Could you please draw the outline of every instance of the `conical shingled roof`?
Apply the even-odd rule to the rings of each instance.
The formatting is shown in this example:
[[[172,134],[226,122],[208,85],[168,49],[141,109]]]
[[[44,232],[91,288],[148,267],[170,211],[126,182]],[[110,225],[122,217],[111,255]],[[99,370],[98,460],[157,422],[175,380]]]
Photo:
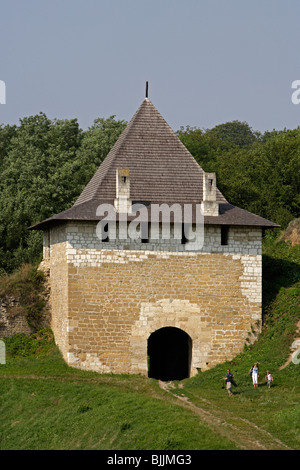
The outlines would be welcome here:
[[[111,150],[72,207],[33,226],[29,229],[44,229],[51,224],[72,220],[84,221],[99,220],[103,217],[96,215],[97,207],[102,203],[109,203],[113,205],[116,197],[116,168],[128,168],[130,175],[130,199],[133,203],[139,201],[148,202],[149,218],[151,211],[151,204],[192,204],[195,215],[196,205],[201,203],[203,199],[203,171],[194,158],[169,126],[148,98],[145,98],[141,105]],[[204,216],[204,223],[216,225],[241,225],[258,226],[268,228],[279,227],[272,222],[228,203],[221,193],[217,188],[216,196],[219,207],[219,216]]]
[[[113,200],[116,196],[116,168],[129,168],[130,176],[130,199],[138,201],[148,201],[152,203],[184,203],[201,202],[203,193],[203,171],[189,152],[150,101],[147,97],[141,105],[116,143],[77,200],[75,205],[94,200],[100,201],[105,200]],[[227,202],[221,193],[217,190],[217,202]]]

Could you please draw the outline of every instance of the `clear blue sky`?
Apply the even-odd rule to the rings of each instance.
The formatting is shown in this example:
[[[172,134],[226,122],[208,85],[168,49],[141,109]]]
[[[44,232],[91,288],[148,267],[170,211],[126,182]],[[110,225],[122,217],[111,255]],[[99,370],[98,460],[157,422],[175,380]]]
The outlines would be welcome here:
[[[6,82],[6,105],[0,105],[0,123],[18,123],[19,119],[43,111],[52,119],[78,118],[81,127],[85,129],[92,124],[95,118],[116,115],[118,119],[129,120],[145,97],[145,81],[149,80],[149,98],[174,130],[186,125],[209,128],[223,122],[234,120],[246,121],[256,130],[264,131],[273,129],[294,128],[300,125],[300,105],[291,104],[292,82],[300,79],[300,0],[47,0],[0,0],[0,79]]]

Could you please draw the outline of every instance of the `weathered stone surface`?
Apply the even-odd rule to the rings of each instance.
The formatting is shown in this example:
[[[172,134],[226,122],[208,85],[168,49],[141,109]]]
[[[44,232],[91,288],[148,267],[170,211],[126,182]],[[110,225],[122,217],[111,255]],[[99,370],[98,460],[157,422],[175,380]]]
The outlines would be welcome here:
[[[0,338],[9,337],[19,333],[31,334],[34,330],[28,325],[25,314],[20,307],[18,301],[12,297],[8,297],[10,298],[0,299]]]
[[[207,227],[205,241],[202,251],[179,251],[180,243],[169,240],[150,241],[145,250],[137,240],[129,250],[121,242],[102,244],[96,236],[96,224],[89,222],[76,225],[72,223],[51,230],[50,259],[50,271],[52,326],[56,340],[66,361],[72,366],[104,372],[147,374],[147,342],[151,333],[166,326],[172,326],[184,330],[192,340],[191,376],[200,368],[205,369],[232,358],[242,350],[251,329],[261,330],[261,230],[247,227],[230,228],[229,245],[220,246],[220,227]]]

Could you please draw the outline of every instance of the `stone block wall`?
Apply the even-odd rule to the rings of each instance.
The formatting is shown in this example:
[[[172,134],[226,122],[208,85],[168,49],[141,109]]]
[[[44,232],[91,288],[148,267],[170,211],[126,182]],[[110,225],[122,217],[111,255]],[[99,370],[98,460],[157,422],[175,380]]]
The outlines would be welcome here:
[[[56,340],[67,362],[72,366],[103,372],[147,374],[147,341],[151,333],[166,326],[173,326],[186,332],[192,340],[191,374],[232,358],[242,350],[251,329],[261,330],[261,230],[244,227],[230,227],[228,245],[222,246],[220,242],[220,227],[214,226],[205,227],[205,240],[201,251],[183,250],[178,240],[151,240],[146,244],[129,242],[101,243],[96,234],[96,223],[68,223],[60,228],[52,229],[50,240],[50,266],[52,325]]]
[[[16,334],[22,333],[27,334],[31,334],[35,330],[28,325],[25,313],[22,310],[19,306],[19,302],[15,298],[11,297],[4,299],[0,299],[0,338],[10,337]]]
[[[97,222],[83,222],[75,224],[70,222],[66,225],[67,255],[68,262],[77,263],[82,265],[83,259],[83,249],[90,255],[89,262],[98,257],[99,250],[108,250],[159,251],[182,252],[189,251],[207,253],[221,253],[251,255],[261,255],[261,244],[262,237],[260,228],[251,228],[239,226],[229,228],[228,245],[221,245],[221,231],[220,226],[205,226],[203,236],[198,244],[189,243],[182,245],[179,238],[174,238],[174,227],[170,226],[170,238],[162,238],[162,233],[164,229],[160,226],[158,231],[155,230],[154,237],[151,239],[151,233],[154,228],[150,229],[149,243],[143,243],[139,240],[135,241],[129,238],[125,240],[118,239],[107,242],[101,242],[97,234]]]
[[[66,361],[68,361],[69,342],[68,341],[68,313],[69,309],[68,302],[68,269],[66,252],[67,250],[67,235],[65,226],[61,226],[52,229],[50,233],[50,248],[47,252],[49,257],[48,262],[50,277],[50,296],[49,300],[51,312],[51,327],[54,334],[55,340],[59,347]]]

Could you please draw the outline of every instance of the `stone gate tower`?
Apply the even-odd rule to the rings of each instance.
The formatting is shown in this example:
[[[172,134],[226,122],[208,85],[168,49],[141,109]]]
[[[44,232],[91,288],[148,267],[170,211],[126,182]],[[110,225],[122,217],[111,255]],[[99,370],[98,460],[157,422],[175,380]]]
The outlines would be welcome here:
[[[233,357],[241,352],[251,329],[261,330],[261,255],[262,229],[276,227],[273,223],[230,204],[217,188],[215,173],[205,173],[168,125],[147,97],[91,180],[71,208],[32,227],[44,231],[44,264],[48,264],[50,273],[52,326],[56,341],[67,363],[72,366],[101,372],[126,373],[140,373],[164,380],[185,378]],[[188,219],[180,217],[188,212]],[[193,233],[198,234],[192,242]]]

